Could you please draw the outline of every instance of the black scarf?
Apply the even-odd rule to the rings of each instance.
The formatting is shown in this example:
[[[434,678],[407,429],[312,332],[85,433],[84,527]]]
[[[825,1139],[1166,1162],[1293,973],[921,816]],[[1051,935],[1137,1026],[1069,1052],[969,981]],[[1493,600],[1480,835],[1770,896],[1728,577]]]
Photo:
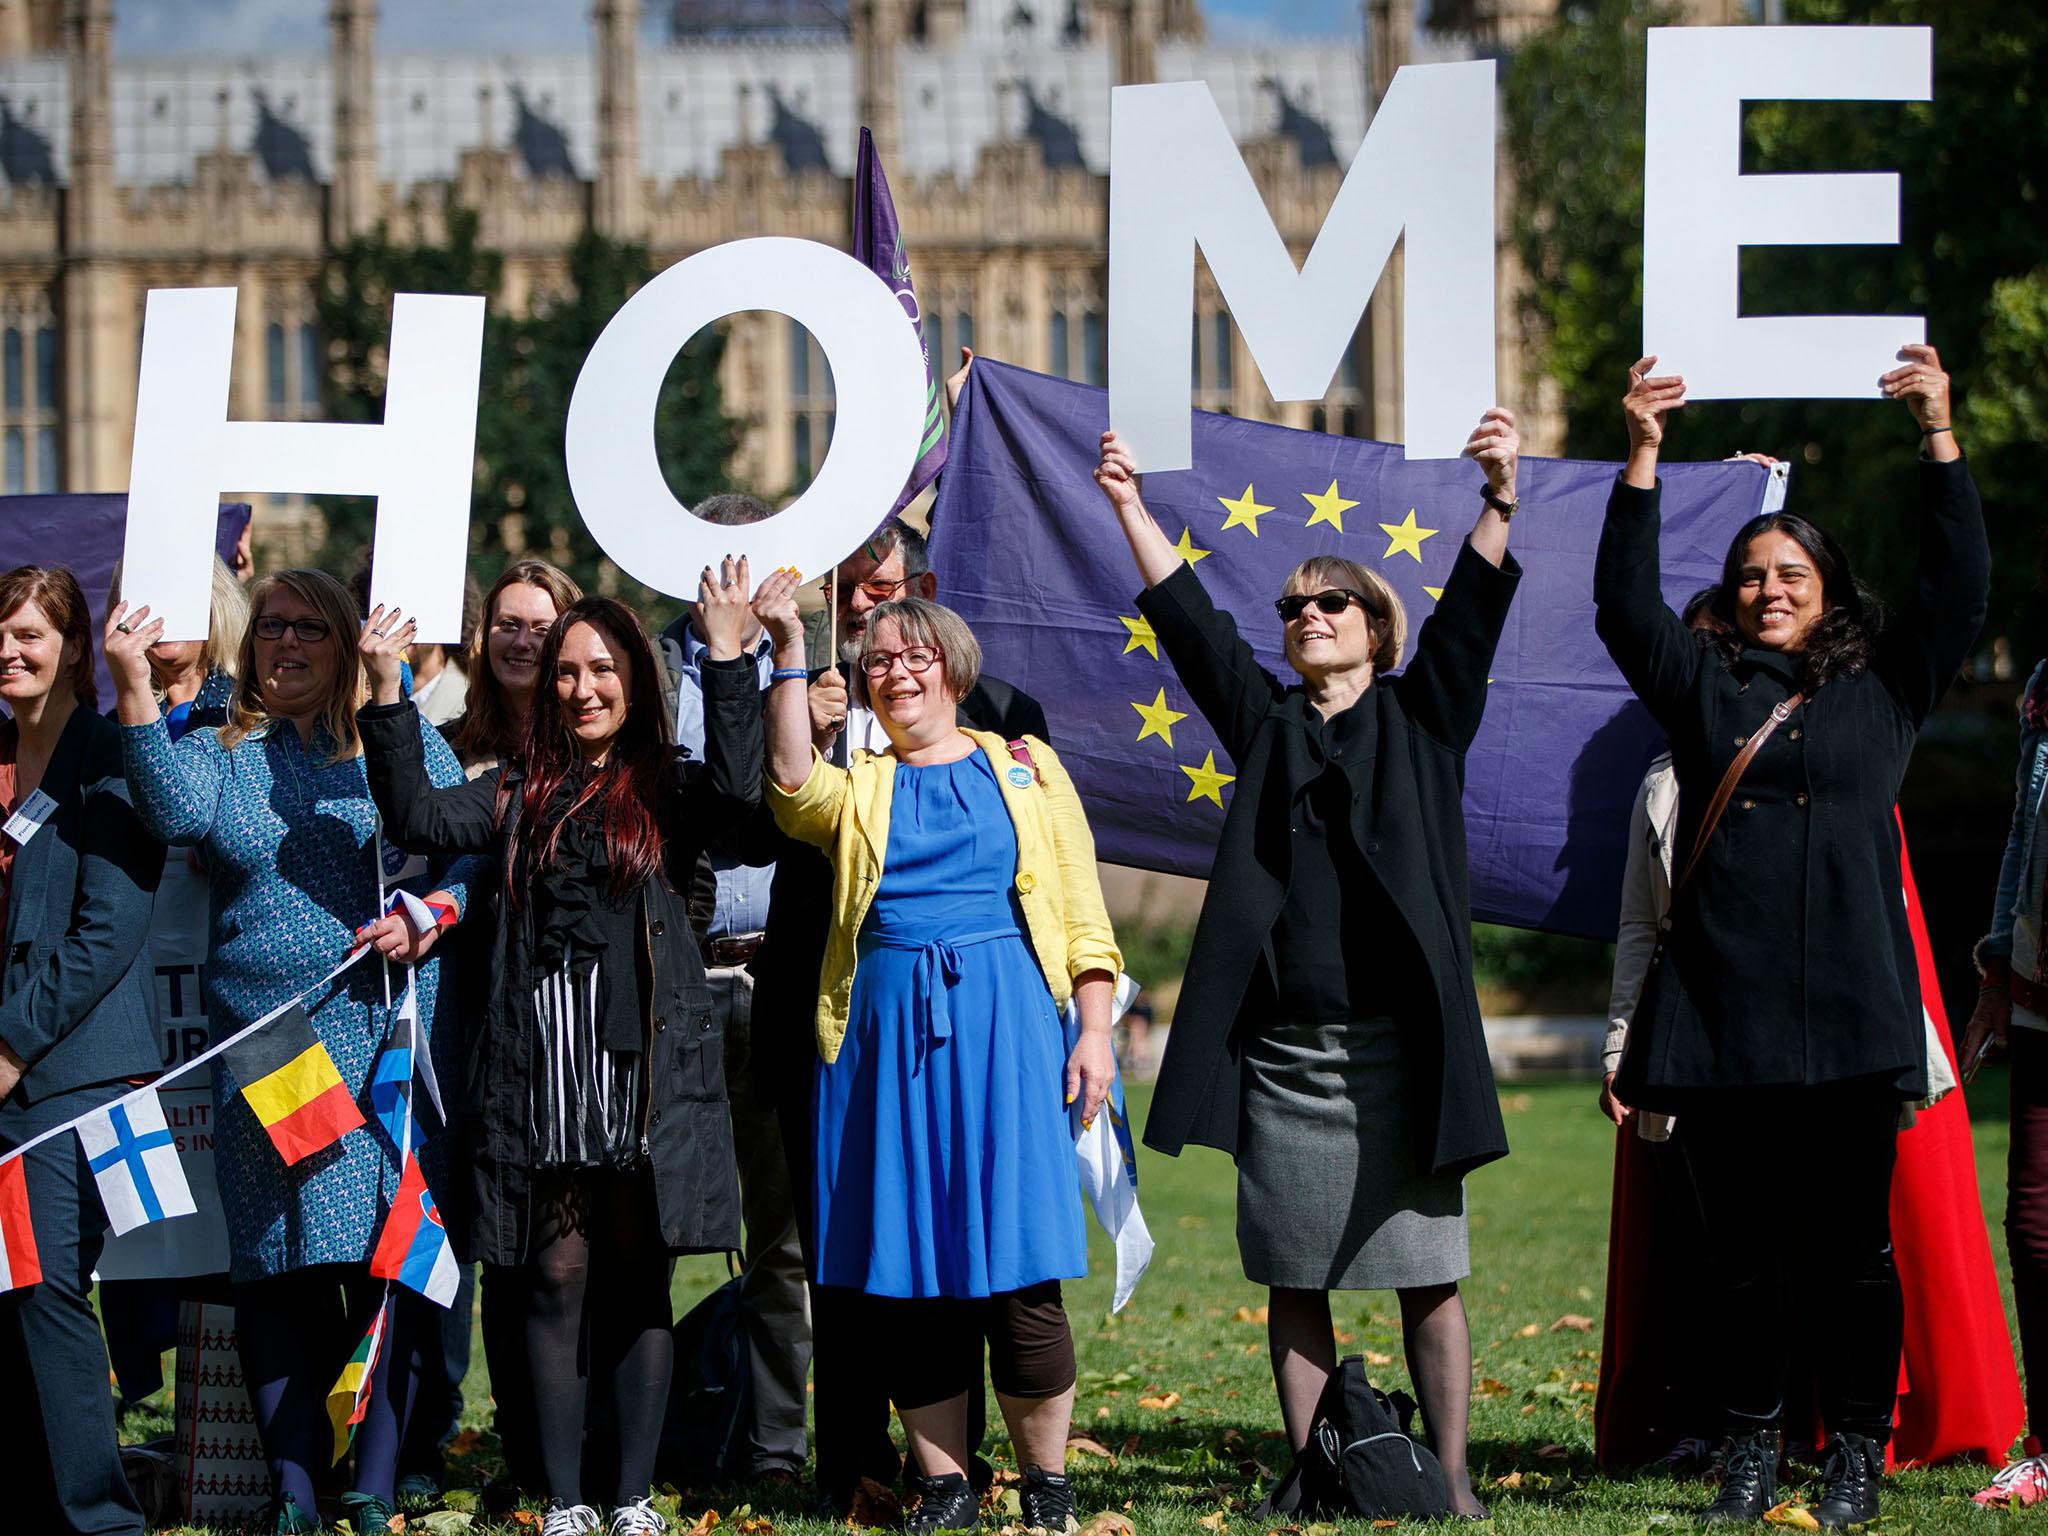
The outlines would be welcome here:
[[[598,1002],[598,1035],[607,1050],[639,1054],[645,1047],[639,980],[640,891],[613,899],[611,864],[596,803],[585,803],[572,816],[566,813],[588,782],[579,772],[563,782],[535,823],[525,885],[533,906],[534,945],[533,966],[536,979],[565,968],[572,978],[583,980],[602,962]],[[562,827],[553,857],[544,868],[534,868],[538,853],[558,824]]]

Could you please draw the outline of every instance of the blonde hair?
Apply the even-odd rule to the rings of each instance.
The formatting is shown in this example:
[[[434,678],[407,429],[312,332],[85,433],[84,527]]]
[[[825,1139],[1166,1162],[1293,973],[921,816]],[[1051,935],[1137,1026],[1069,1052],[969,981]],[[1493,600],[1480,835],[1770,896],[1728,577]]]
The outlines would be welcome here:
[[[207,674],[218,671],[235,678],[240,675],[241,651],[250,620],[249,591],[217,554],[212,563],[210,589],[208,634],[201,651],[202,667]],[[122,601],[123,563],[117,559],[110,582],[107,603],[109,609]]]
[[[1288,578],[1282,592],[1310,594],[1328,588],[1347,588],[1362,595],[1375,642],[1371,659],[1375,674],[1391,671],[1398,665],[1406,639],[1408,621],[1402,601],[1387,582],[1373,571],[1341,556],[1319,554],[1300,561]]]
[[[354,758],[361,749],[354,716],[366,693],[356,644],[362,617],[346,587],[333,576],[318,570],[288,569],[259,576],[249,587],[250,620],[240,647],[237,681],[227,723],[218,731],[221,747],[231,750],[245,738],[275,723],[262,700],[255,658],[255,620],[263,615],[269,598],[281,588],[298,597],[329,625],[330,634],[321,644],[334,647],[339,657],[327,698],[322,703],[317,721],[335,745],[332,763]]]
[[[868,624],[861,638],[859,660],[864,669],[867,657],[878,648],[875,641],[883,622],[893,623],[903,646],[927,646],[938,650],[944,659],[948,683],[957,701],[971,692],[980,678],[981,648],[965,620],[958,613],[938,603],[920,597],[901,597],[876,606],[870,613]]]

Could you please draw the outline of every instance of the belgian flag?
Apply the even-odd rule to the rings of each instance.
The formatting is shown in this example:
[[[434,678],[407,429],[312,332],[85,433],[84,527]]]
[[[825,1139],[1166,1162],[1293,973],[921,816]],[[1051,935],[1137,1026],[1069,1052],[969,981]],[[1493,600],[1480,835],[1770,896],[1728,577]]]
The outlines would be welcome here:
[[[363,1117],[301,1006],[295,1005],[223,1055],[241,1089],[242,1096],[263,1126],[287,1166],[327,1147],[363,1123]]]

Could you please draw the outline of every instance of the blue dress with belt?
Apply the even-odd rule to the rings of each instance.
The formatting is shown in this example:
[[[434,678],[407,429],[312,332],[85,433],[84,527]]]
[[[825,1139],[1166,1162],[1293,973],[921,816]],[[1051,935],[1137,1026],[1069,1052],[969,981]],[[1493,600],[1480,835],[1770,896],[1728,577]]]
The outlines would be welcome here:
[[[1063,1028],[1011,890],[1018,858],[1016,836],[990,762],[977,751],[953,764],[897,767],[882,878],[861,933],[847,1035],[836,1062],[819,1064],[815,1103],[817,1259],[820,1282],[891,1298],[983,1297],[1086,1274],[1086,1248],[1073,1142],[1065,1103]]]

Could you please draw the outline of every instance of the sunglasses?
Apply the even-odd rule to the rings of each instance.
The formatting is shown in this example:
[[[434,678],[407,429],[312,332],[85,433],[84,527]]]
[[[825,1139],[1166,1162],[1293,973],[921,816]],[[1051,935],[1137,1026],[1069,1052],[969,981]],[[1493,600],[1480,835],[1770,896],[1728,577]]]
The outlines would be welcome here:
[[[1333,616],[1343,612],[1351,601],[1355,601],[1371,616],[1373,607],[1363,594],[1348,588],[1324,589],[1314,594],[1290,594],[1277,599],[1274,604],[1276,611],[1285,623],[1293,623],[1312,604],[1323,614]]]

